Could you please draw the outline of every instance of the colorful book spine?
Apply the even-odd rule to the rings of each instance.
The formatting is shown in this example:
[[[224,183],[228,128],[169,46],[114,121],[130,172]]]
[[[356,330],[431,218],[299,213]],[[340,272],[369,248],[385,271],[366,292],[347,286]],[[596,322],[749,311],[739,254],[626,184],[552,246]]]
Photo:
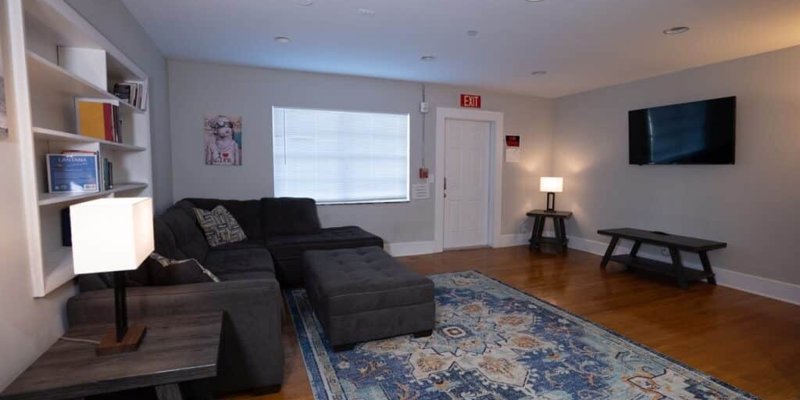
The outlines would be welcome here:
[[[119,142],[120,136],[119,131],[120,125],[118,107],[118,102],[93,99],[88,99],[76,98],[76,107],[77,132],[81,135],[95,138],[101,140]]]

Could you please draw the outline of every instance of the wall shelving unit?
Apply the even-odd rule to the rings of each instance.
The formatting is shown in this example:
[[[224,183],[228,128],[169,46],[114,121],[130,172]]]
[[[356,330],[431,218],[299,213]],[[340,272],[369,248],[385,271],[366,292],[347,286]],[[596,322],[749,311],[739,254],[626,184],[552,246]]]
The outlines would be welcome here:
[[[142,110],[114,96],[110,91],[115,83],[132,80],[148,84],[148,77],[137,65],[103,36],[63,0],[5,0],[3,11],[7,20],[3,52],[4,68],[9,104],[9,124],[19,137],[23,182],[21,189],[25,200],[25,231],[29,245],[30,272],[34,296],[43,297],[74,279],[71,248],[62,245],[60,211],[73,204],[96,198],[118,196],[151,196],[152,173],[150,143],[150,120],[148,108]],[[59,153],[65,150],[98,151],[101,159],[108,158],[113,164],[114,185],[112,189],[94,193],[48,193],[45,154]],[[102,140],[76,134],[74,102],[76,96],[119,101],[122,122],[121,143]],[[59,66],[57,60],[58,46],[66,46],[98,49],[106,52],[107,87],[100,87]]]

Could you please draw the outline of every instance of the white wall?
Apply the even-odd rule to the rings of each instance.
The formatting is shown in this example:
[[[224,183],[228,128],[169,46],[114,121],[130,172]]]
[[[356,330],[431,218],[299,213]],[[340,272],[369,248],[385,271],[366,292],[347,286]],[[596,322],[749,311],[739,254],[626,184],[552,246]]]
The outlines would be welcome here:
[[[153,197],[156,210],[163,210],[172,204],[172,158],[170,131],[170,116],[168,96],[167,69],[166,60],[154,43],[120,0],[65,0],[110,41],[131,59],[149,76],[149,103],[151,131],[151,147],[153,178]]]
[[[559,207],[572,209],[575,214],[567,229],[571,235],[588,239],[608,241],[595,233],[597,229],[629,226],[700,237],[728,242],[728,248],[710,253],[713,265],[738,272],[800,285],[798,230],[800,223],[800,178],[800,46],[789,49],[760,55],[562,98],[557,100],[554,173],[565,177],[565,193],[559,196]],[[737,96],[737,139],[736,164],[731,166],[628,166],[628,110],[718,97]]]
[[[0,138],[0,187],[11,189],[4,190],[0,204],[0,286],[0,356],[0,390],[6,386],[61,335],[66,324],[64,310],[65,301],[74,293],[73,285],[67,285],[39,299],[33,299],[29,274],[25,234],[18,229],[25,224],[23,220],[23,204],[21,194],[13,189],[21,186],[19,145],[17,134],[13,130],[7,139]],[[168,111],[166,61],[125,7],[118,0],[69,0],[68,2],[124,52],[137,62],[151,78],[151,113],[154,180],[154,196],[158,207],[163,208],[172,203],[171,180],[171,155],[169,135],[169,115]]]
[[[417,171],[421,163],[422,121],[419,109],[421,98],[421,85],[417,83],[357,77],[254,68],[184,61],[169,60],[170,105],[173,147],[174,198],[203,197],[250,199],[271,196],[273,192],[271,139],[272,135],[271,107],[279,106],[403,113],[411,114],[411,163],[412,183],[418,182]],[[503,179],[504,185],[502,229],[504,233],[515,233],[525,228],[525,211],[534,206],[543,204],[543,197],[533,189],[535,181],[551,167],[549,155],[552,121],[552,106],[551,101],[528,97],[491,93],[465,88],[429,85],[426,92],[432,109],[426,120],[426,163],[434,174],[435,159],[435,106],[458,107],[458,94],[465,92],[483,95],[483,109],[504,112],[506,133],[523,135],[524,161],[518,164],[504,164]],[[432,241],[434,236],[434,203],[432,198],[397,204],[320,206],[320,217],[324,226],[358,225],[381,236],[390,243]],[[226,167],[205,166],[203,158],[202,119],[205,114],[229,114],[243,116],[243,167]]]
[[[1,320],[0,327],[0,392],[6,386],[56,340],[65,327],[63,307],[66,300],[74,291],[69,284],[53,292],[46,298],[34,299],[28,265],[28,245],[26,239],[23,195],[17,188],[22,186],[21,158],[19,138],[16,127],[11,125],[8,137],[0,136],[0,187],[4,188],[0,197],[0,315]],[[12,5],[4,2],[0,8],[0,35],[3,61],[8,61],[9,35],[5,34],[9,26],[19,26],[10,23],[6,8]],[[12,95],[5,96],[8,114],[13,114],[15,109],[13,77],[4,71],[12,71],[5,62],[0,72],[5,81],[6,92]]]

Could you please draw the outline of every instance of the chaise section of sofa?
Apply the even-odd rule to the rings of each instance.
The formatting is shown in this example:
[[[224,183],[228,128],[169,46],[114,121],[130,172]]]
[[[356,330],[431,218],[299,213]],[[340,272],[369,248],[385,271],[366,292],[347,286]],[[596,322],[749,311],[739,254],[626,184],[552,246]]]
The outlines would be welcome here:
[[[210,210],[219,205],[224,206],[234,216],[248,237],[246,242],[222,246],[221,249],[264,248],[269,249],[279,282],[285,287],[299,286],[303,283],[301,264],[302,253],[308,250],[324,250],[372,246],[383,247],[383,239],[356,226],[322,228],[319,220],[315,200],[306,198],[263,198],[259,200],[227,200],[192,198],[187,198],[175,204],[181,207],[194,207]],[[212,258],[216,250],[212,249],[207,257]]]

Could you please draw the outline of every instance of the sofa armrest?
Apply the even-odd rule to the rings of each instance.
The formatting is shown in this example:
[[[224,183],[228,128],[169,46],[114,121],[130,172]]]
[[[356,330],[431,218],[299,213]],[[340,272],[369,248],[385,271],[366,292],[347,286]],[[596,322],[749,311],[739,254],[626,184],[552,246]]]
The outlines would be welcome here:
[[[129,318],[133,323],[139,318],[219,311],[224,311],[223,336],[220,352],[218,375],[211,383],[215,392],[220,393],[281,385],[283,377],[283,353],[281,329],[284,306],[278,282],[270,278],[244,281],[233,281],[167,286],[137,287],[127,288],[127,299]],[[80,294],[69,299],[67,306],[67,313],[70,326],[91,323],[114,323],[114,305],[113,290],[99,290]]]

